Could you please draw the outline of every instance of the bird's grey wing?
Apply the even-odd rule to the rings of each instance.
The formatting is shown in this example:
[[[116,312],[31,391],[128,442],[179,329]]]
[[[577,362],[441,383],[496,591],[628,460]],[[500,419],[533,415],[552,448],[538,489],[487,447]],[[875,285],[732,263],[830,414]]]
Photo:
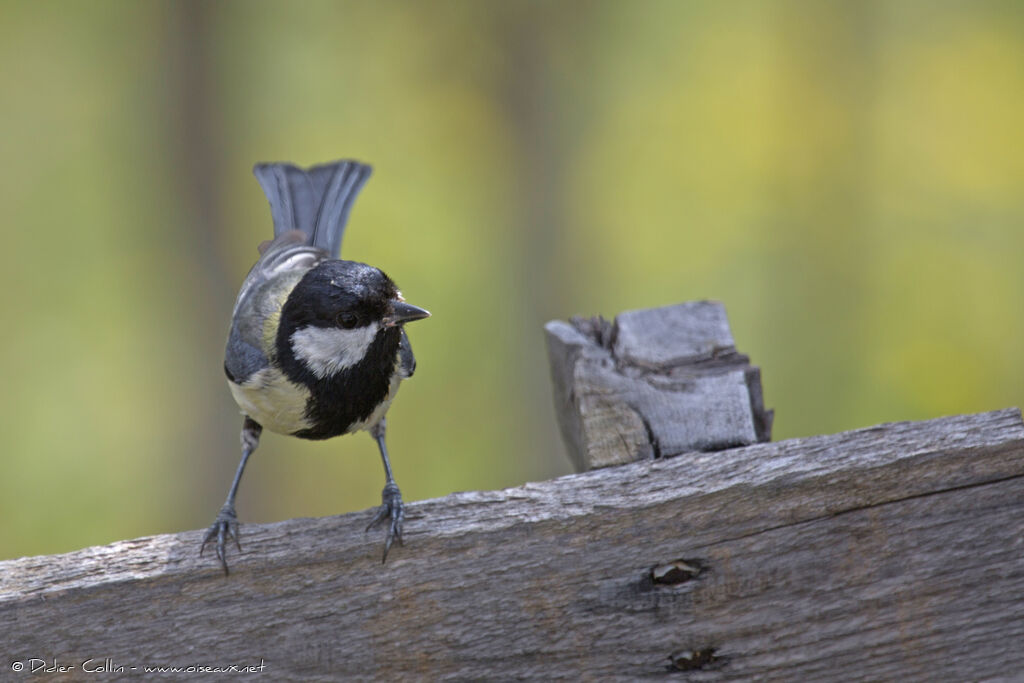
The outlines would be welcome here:
[[[415,373],[416,363],[411,344],[403,327],[401,333],[399,350],[400,358],[400,366],[403,377],[408,379]]]
[[[258,163],[253,170],[271,206],[276,237],[293,230],[302,230],[307,236],[308,244],[322,249],[336,259],[339,255],[343,233],[351,207],[372,171],[370,166],[349,160],[344,160],[302,169],[290,163]]]
[[[300,231],[291,231],[280,235],[264,249],[260,258],[252,268],[244,281],[235,304],[225,355],[225,371],[230,381],[243,383],[268,366],[274,351],[274,330],[267,325],[268,320],[277,315],[291,291],[307,271],[329,256],[324,251],[306,244],[306,236]]]

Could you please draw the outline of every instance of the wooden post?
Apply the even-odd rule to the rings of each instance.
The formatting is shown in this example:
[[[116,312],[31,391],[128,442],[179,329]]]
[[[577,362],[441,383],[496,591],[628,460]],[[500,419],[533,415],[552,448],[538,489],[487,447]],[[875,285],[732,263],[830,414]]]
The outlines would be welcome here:
[[[750,365],[749,359],[736,350],[724,307],[718,302],[703,301],[622,313],[612,323],[599,318],[549,322],[546,327],[556,412],[568,453],[578,471],[658,457],[668,457],[692,450],[713,451],[770,440],[772,412],[764,407],[759,369]]]
[[[202,531],[150,537],[59,555],[0,562],[0,654],[4,680],[22,680],[31,665],[70,667],[46,680],[87,680],[86,668],[99,669],[111,677],[143,673],[146,667],[178,667],[194,677],[210,667],[258,667],[273,680],[518,679],[631,680],[689,670],[681,680],[1009,680],[1024,671],[1024,425],[1015,409],[925,422],[888,424],[856,431],[627,464],[500,491],[461,493],[408,505],[407,540],[381,567],[379,537],[362,533],[370,512],[243,527],[243,548],[226,579],[213,559],[197,557]]]

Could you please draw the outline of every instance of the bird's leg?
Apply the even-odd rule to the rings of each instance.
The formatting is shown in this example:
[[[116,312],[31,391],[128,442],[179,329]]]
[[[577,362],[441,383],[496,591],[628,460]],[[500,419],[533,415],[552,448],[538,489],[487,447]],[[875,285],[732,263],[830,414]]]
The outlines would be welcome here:
[[[215,539],[217,543],[216,547],[217,555],[222,565],[225,575],[229,574],[225,556],[225,541],[233,538],[240,552],[239,526],[235,510],[235,499],[242,475],[248,459],[258,445],[263,426],[246,416],[241,433],[242,456],[225,502],[203,540],[200,551],[201,556],[208,543]]]
[[[386,423],[383,418],[370,429],[370,433],[377,442],[385,470],[386,482],[382,494],[382,504],[374,518],[367,527],[367,531],[382,521],[389,520],[390,524],[388,529],[382,563],[386,562],[387,555],[394,541],[398,541],[399,545],[404,545],[402,537],[402,529],[404,517],[404,507],[399,489],[394,479],[388,456],[385,440]]]

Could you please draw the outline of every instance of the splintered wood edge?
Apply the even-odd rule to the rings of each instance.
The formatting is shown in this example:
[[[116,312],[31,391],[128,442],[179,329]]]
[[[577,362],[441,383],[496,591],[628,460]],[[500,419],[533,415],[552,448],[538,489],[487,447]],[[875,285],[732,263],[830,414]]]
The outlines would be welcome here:
[[[488,534],[522,524],[578,518],[600,509],[642,509],[672,500],[694,499],[737,487],[777,489],[819,491],[824,482],[833,492],[808,504],[806,518],[1022,475],[1020,456],[972,458],[972,454],[997,454],[1022,448],[1024,432],[1019,408],[984,413],[940,418],[926,421],[890,423],[832,435],[792,439],[709,453],[687,453],[664,460],[638,462],[495,491],[462,492],[431,500],[407,503],[406,547],[393,549],[387,563],[401,562],[406,572],[419,563],[431,563],[431,557],[418,557],[413,550],[420,539]],[[221,570],[210,547],[202,558],[197,555],[203,530],[132,539],[58,555],[29,557],[0,562],[0,606],[28,599],[46,599],[68,591],[95,588],[110,583],[220,576]],[[253,554],[228,552],[232,569],[310,564],[357,554],[380,558],[381,535],[362,533],[371,511],[314,519],[296,519],[270,524],[242,524],[242,545],[259,549]],[[943,462],[943,467],[921,467],[910,477],[892,477],[892,466],[911,468],[923,460]],[[837,481],[866,481],[864,486],[837,486]],[[784,522],[798,522],[790,509]]]

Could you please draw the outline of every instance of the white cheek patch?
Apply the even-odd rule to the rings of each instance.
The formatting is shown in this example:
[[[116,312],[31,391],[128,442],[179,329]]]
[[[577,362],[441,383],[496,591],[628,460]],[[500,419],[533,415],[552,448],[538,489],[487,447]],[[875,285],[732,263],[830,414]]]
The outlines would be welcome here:
[[[303,362],[320,380],[354,365],[362,360],[380,328],[378,322],[366,326],[351,329],[325,328],[310,326],[298,330],[291,335],[291,345],[296,358]]]

